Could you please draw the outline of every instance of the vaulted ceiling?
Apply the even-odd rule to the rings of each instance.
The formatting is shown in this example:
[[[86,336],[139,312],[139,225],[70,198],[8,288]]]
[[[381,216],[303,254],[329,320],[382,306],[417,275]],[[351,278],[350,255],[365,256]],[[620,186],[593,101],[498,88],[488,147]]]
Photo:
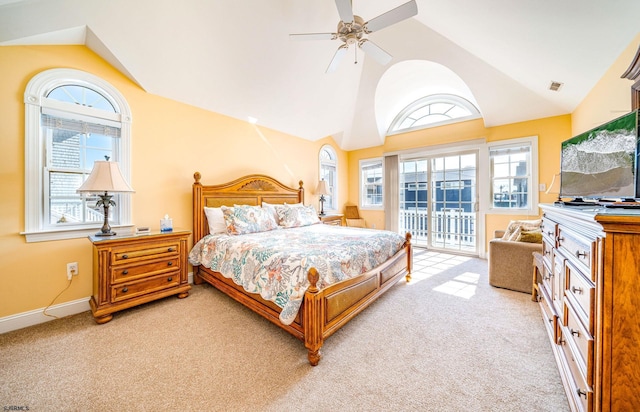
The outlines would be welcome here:
[[[334,0],[106,0],[0,0],[0,45],[65,44],[85,44],[148,92],[243,120],[258,118],[258,124],[312,141],[332,135],[342,149],[349,150],[382,145],[387,127],[399,109],[413,101],[418,94],[437,91],[464,94],[478,106],[487,127],[568,113],[572,112],[639,32],[640,0],[482,0],[417,0],[418,15],[368,35],[370,39],[394,57],[385,67],[353,46],[335,72],[324,73],[339,44],[339,40],[291,41],[289,33],[334,32],[340,19]],[[408,0],[353,0],[353,12],[368,21]],[[548,90],[552,81],[564,83],[559,92]],[[425,71],[422,62],[428,62],[430,69]]]

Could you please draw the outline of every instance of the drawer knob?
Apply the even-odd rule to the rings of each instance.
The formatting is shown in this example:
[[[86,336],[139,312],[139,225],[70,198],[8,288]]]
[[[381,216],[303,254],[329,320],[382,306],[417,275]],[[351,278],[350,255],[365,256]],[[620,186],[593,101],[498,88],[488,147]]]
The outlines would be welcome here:
[[[125,275],[127,275],[129,273],[128,270],[123,270],[122,274]]]
[[[170,282],[174,279],[171,277],[170,277],[166,280],[169,282]]]
[[[170,247],[168,248],[168,252],[173,252],[176,250],[174,248]]]
[[[128,259],[128,255],[127,254],[123,254],[125,255],[122,255],[123,260],[124,259]]]
[[[583,289],[579,287],[572,286],[571,289],[571,291],[575,294],[581,294],[583,293]]]
[[[548,231],[546,232],[548,236],[549,236],[553,235],[553,231]]]
[[[587,252],[585,251],[576,251],[576,253],[575,253],[578,258],[582,258],[587,256]]]
[[[559,236],[557,239],[557,240],[559,243],[564,241],[566,239],[563,237]]]
[[[171,262],[170,260],[168,263],[168,266],[172,266],[173,264],[172,260]]]
[[[577,391],[578,396],[580,397],[584,397],[586,400],[587,396],[587,392],[582,390],[583,389],[578,388]]]
[[[579,331],[574,329],[570,329],[571,335],[579,337],[580,336],[580,332]]]
[[[124,293],[128,292],[128,287],[124,287],[122,290],[123,294]]]

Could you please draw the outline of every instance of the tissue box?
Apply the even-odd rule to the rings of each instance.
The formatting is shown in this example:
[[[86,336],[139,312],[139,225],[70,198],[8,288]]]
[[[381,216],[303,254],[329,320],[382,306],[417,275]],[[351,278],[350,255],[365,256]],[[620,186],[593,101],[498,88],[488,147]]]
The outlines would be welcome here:
[[[170,218],[164,218],[160,220],[160,231],[163,232],[171,232],[173,228],[172,219]]]

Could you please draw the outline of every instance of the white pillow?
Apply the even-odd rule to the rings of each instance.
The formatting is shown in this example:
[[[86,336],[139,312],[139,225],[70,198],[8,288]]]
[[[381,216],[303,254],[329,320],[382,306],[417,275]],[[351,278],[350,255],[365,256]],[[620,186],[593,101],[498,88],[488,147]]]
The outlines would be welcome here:
[[[209,233],[212,234],[227,233],[226,224],[223,213],[221,208],[216,208],[204,207],[205,214],[207,218],[209,229]]]

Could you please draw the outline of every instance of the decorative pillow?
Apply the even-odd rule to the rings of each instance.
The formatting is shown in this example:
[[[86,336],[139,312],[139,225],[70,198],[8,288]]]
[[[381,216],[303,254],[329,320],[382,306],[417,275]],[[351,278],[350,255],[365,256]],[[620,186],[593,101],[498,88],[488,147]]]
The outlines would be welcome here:
[[[211,234],[226,233],[227,229],[223,213],[221,208],[216,208],[204,207],[204,211],[206,216],[209,228],[209,233]]]
[[[262,208],[266,210],[267,212],[273,216],[274,221],[278,222],[279,218],[276,209],[283,206],[284,205],[278,204],[273,204],[265,202],[262,202]]]
[[[278,225],[271,214],[260,206],[234,205],[233,208],[223,206],[221,207],[226,225],[226,230],[228,234],[233,235],[262,232],[277,229]]]
[[[540,229],[541,219],[537,219],[533,220],[511,220],[502,238],[504,240],[512,241],[516,241],[520,235],[521,231],[530,231]]]
[[[527,231],[523,230],[521,231],[519,236],[516,241],[531,243],[542,243],[542,232],[540,228],[536,230]]]
[[[285,204],[281,207],[275,208],[278,214],[280,226],[287,228],[306,226],[319,223],[319,219],[315,209],[312,205],[306,206],[300,204],[292,205]]]

